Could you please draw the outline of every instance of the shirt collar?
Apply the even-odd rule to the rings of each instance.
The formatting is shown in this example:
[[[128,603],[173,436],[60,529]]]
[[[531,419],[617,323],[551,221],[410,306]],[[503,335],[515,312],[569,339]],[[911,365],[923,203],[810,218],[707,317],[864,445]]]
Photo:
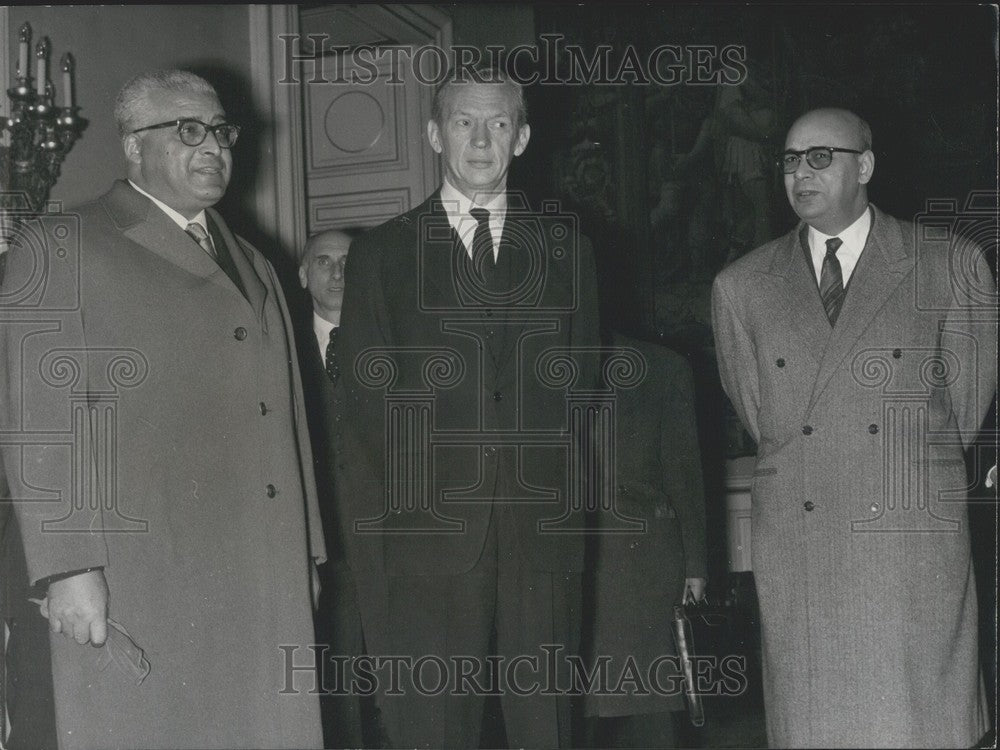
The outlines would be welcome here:
[[[499,193],[486,205],[477,204],[464,195],[445,178],[440,191],[440,196],[449,224],[457,234],[471,258],[473,251],[472,245],[477,223],[469,212],[473,208],[478,206],[486,209],[490,212],[489,225],[493,245],[494,261],[498,258],[500,241],[503,233],[507,203],[506,191]]]
[[[491,219],[496,215],[500,218],[505,214],[507,206],[507,196],[505,191],[498,194],[487,204],[475,203],[452,185],[446,176],[442,185],[440,193],[440,199],[444,205],[445,210],[449,215],[456,214],[460,216],[468,216],[471,209],[476,206],[488,209],[491,214]]]
[[[841,232],[835,235],[824,234],[813,227],[809,225],[809,241],[810,247],[814,252],[821,251],[824,255],[826,251],[826,241],[833,237],[838,237],[842,240],[844,248],[848,250],[853,255],[860,255],[866,243],[871,224],[871,209],[868,205],[858,219]],[[838,257],[842,252],[838,250]]]
[[[327,344],[329,343],[330,331],[337,326],[332,323],[313,311],[313,329],[320,351],[321,357],[325,357]]]
[[[158,207],[182,229],[186,230],[188,224],[193,222],[201,225],[203,229],[208,230],[205,210],[200,211],[194,218],[190,220],[157,198],[141,188],[133,181],[129,179],[128,182],[136,191],[150,199]]]

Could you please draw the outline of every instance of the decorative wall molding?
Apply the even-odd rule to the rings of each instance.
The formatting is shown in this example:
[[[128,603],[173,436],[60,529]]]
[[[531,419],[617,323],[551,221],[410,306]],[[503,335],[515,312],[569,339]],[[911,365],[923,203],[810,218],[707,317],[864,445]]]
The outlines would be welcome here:
[[[301,104],[301,85],[297,83],[278,82],[282,77],[285,46],[279,35],[297,33],[299,26],[298,5],[249,5],[249,37],[252,83],[255,107],[269,128],[258,173],[255,200],[256,217],[262,230],[277,241],[282,251],[294,259],[305,241],[306,213]]]

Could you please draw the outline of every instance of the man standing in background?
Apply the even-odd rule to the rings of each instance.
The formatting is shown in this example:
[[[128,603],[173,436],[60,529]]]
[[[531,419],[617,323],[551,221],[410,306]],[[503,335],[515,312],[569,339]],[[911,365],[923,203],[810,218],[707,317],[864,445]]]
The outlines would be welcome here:
[[[355,584],[348,558],[351,553],[346,544],[353,538],[341,532],[341,493],[350,491],[341,480],[343,456],[339,455],[343,418],[343,382],[338,342],[345,273],[351,237],[340,230],[327,230],[311,236],[304,247],[298,270],[299,283],[310,295],[312,315],[297,337],[299,357],[321,514],[329,558],[320,568],[321,592],[316,615],[317,642],[328,648],[321,674],[325,678],[324,694],[321,698],[325,747],[354,748],[365,746],[363,727],[375,727],[369,700],[360,698],[351,691],[351,659],[364,653],[364,642]],[[355,569],[365,565],[355,560]]]

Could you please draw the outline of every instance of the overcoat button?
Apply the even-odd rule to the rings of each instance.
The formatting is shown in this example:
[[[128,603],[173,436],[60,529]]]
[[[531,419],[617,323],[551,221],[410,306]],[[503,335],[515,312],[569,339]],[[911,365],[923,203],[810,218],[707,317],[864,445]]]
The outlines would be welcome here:
[[[875,424],[870,424],[868,427],[868,432],[873,435],[877,434],[879,430],[878,426]]]
[[[266,493],[267,497],[273,499],[277,494],[277,490],[273,484],[268,484],[266,487]]]
[[[265,402],[260,402],[259,405],[259,410],[261,415],[266,415],[268,412],[268,408]]]
[[[802,427],[802,433],[807,436],[812,434],[813,430],[812,426],[808,425],[806,425]]]
[[[803,506],[806,511],[810,511],[814,510],[815,504],[811,501],[806,501]]]
[[[902,355],[902,352],[900,348],[895,348],[892,353],[893,358],[898,359],[900,359]]]
[[[497,402],[501,401],[503,396],[501,392],[499,391],[495,391],[492,396],[494,401]]]
[[[494,456],[496,452],[496,448],[493,446],[486,446],[484,449],[484,455],[490,457]]]
[[[247,329],[241,326],[234,329],[234,338],[239,341],[242,341],[246,339],[248,335]]]
[[[874,513],[877,513],[880,509],[880,505],[877,503],[872,503],[870,507],[870,511]]]
[[[782,358],[777,358],[776,363],[777,367],[782,368],[785,366],[785,360]]]

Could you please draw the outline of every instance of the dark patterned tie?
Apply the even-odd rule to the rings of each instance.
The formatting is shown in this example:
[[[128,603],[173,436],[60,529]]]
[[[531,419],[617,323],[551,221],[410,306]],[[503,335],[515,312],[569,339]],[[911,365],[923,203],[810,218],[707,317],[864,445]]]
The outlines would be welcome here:
[[[843,243],[840,238],[835,237],[826,240],[827,251],[822,264],[820,284],[820,292],[825,311],[831,326],[835,325],[845,297],[841,266],[836,254]]]
[[[475,272],[487,281],[491,279],[495,266],[492,238],[489,225],[490,212],[483,208],[472,208],[469,213],[477,222],[472,245],[472,256]]]
[[[185,231],[190,235],[209,256],[218,261],[218,257],[214,245],[210,236],[202,225],[196,222],[190,222],[187,226]]]
[[[336,383],[339,377],[340,373],[336,357],[336,339],[339,328],[334,326],[330,331],[329,340],[325,352],[325,369],[332,383]]]

